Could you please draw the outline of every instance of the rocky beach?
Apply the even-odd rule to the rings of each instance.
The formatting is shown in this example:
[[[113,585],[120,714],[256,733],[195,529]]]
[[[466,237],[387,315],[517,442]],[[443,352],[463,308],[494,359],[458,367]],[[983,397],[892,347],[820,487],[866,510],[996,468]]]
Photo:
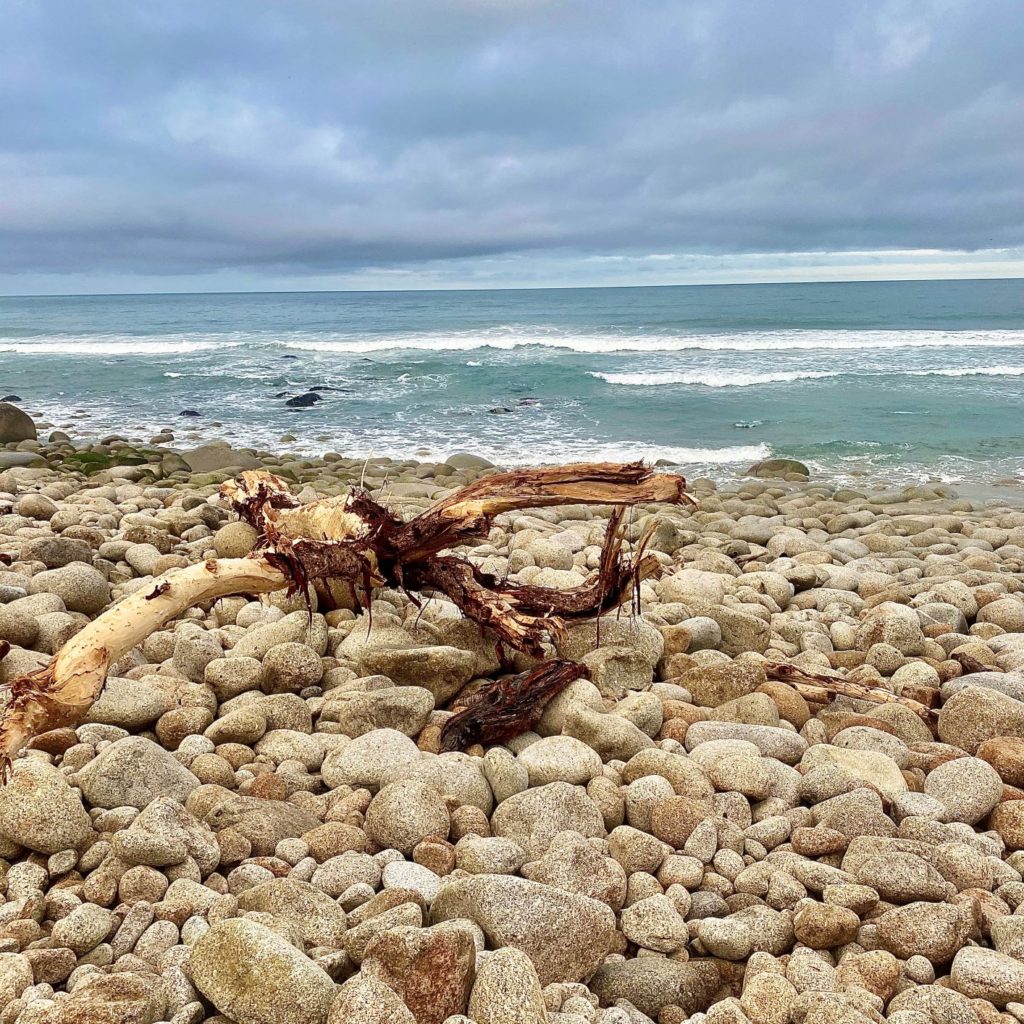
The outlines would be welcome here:
[[[0,789],[0,1024],[881,1024],[1019,1024],[1024,1021],[1024,508],[1009,495],[957,493],[940,484],[847,486],[807,476],[799,463],[769,462],[747,477],[689,480],[696,507],[638,506],[627,518],[628,540],[646,534],[663,571],[641,585],[639,616],[627,609],[569,628],[556,650],[589,669],[548,704],[535,730],[500,745],[440,754],[440,731],[455,701],[501,671],[493,640],[440,597],[418,605],[400,591],[378,590],[371,613],[309,610],[300,596],[228,597],[189,611],[120,658],[84,724],[39,735]],[[361,486],[406,518],[494,469],[470,453],[435,462],[298,455],[176,439],[174,428],[148,437],[76,437],[0,404],[0,651],[0,683],[40,668],[93,618],[167,571],[249,553],[257,537],[219,498],[218,487],[244,470],[263,468],[283,478],[302,503]],[[576,587],[598,564],[609,507],[571,505],[503,516],[470,556],[490,573],[542,587]],[[907,700],[861,701],[780,680],[780,664],[801,678],[828,677]]]

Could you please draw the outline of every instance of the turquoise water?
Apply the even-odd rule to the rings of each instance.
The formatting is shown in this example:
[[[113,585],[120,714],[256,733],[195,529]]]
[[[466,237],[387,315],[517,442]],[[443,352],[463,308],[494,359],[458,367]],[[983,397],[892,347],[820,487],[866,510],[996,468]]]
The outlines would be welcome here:
[[[471,450],[510,464],[588,457],[665,459],[694,471],[730,474],[769,453],[799,458],[835,475],[864,472],[908,479],[989,480],[1024,475],[1024,281],[1010,280],[448,292],[304,293],[0,298],[0,396],[12,393],[56,423],[73,423],[80,434],[147,434],[169,425],[183,441],[188,433],[277,448],[286,432],[299,452],[439,456]],[[311,409],[289,410],[286,398],[316,388],[323,400]],[[196,419],[178,416],[186,408],[200,412]]]

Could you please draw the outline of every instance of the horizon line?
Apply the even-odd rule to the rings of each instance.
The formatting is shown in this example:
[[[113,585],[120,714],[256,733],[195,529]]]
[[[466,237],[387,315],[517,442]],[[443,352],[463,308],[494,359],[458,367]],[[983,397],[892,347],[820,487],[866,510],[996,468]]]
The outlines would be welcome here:
[[[362,294],[401,294],[415,292],[568,291],[589,290],[693,288],[732,288],[805,286],[856,284],[943,283],[967,281],[987,282],[1006,281],[1024,281],[1024,275],[1004,276],[904,277],[869,278],[835,278],[819,280],[653,283],[649,284],[523,285],[486,286],[480,285],[452,285],[443,287],[363,288],[257,289],[105,292],[54,292],[16,293],[0,292],[0,299],[69,298],[105,298],[209,295],[214,296],[243,295]]]

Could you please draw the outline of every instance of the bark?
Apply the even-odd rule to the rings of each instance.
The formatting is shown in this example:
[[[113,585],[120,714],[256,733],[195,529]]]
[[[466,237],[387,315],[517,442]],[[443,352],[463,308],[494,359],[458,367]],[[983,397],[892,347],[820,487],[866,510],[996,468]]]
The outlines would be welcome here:
[[[222,494],[259,535],[250,558],[210,561],[162,575],[149,586],[119,601],[72,638],[44,669],[13,680],[0,715],[0,759],[5,777],[13,757],[39,733],[80,723],[102,691],[110,666],[152,633],[190,608],[234,593],[257,594],[287,588],[309,598],[312,587],[323,607],[332,608],[344,595],[369,608],[374,588],[389,586],[412,592],[444,594],[471,618],[492,630],[498,641],[526,653],[543,657],[545,642],[559,635],[568,621],[598,615],[636,593],[640,581],[658,571],[658,560],[644,554],[648,534],[641,538],[631,559],[623,559],[623,507],[644,503],[689,501],[682,476],[654,473],[639,463],[624,465],[596,463],[492,474],[444,499],[406,524],[362,490],[301,506],[280,477],[253,470],[222,486]],[[486,537],[496,515],[513,511],[571,503],[619,506],[611,517],[598,570],[580,587],[561,591],[500,581],[447,549]],[[552,662],[524,676],[501,680],[484,689],[455,718],[445,734],[447,743],[505,738],[533,724],[548,699],[586,670],[572,663]]]

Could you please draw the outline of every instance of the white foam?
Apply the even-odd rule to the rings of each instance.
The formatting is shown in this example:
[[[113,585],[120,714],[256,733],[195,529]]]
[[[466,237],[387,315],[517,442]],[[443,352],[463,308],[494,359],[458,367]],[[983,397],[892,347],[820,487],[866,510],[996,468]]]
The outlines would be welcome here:
[[[54,339],[18,340],[0,338],[0,353],[13,353],[25,355],[118,356],[150,356],[179,355],[230,347],[240,343],[235,342],[208,340],[185,340],[172,338],[134,338],[87,335],[83,336],[69,336],[59,340]]]
[[[316,352],[360,354],[403,350],[468,351],[483,348],[508,351],[530,346],[566,350],[586,354],[605,354],[625,352],[736,351],[850,350],[934,348],[1024,347],[1024,331],[1006,330],[968,331],[803,329],[705,334],[594,334],[530,326],[522,329],[507,327],[483,331],[442,333],[438,332],[397,334],[384,337],[307,335],[297,334],[280,338],[285,347]]]
[[[32,338],[0,336],[0,352],[57,355],[146,355],[179,354],[243,345],[249,348],[278,348],[328,354],[363,354],[408,351],[472,351],[480,349],[511,351],[530,346],[589,354],[638,352],[727,351],[850,351],[880,349],[954,348],[1024,348],[1024,330],[892,330],[794,329],[704,334],[672,333],[651,334],[597,333],[542,326],[506,325],[486,330],[411,332],[372,336],[333,332],[291,331],[178,332],[173,334],[140,336],[107,334],[60,335]]]
[[[624,462],[641,459],[649,463],[662,461],[677,465],[697,464],[704,465],[753,462],[771,455],[771,450],[766,444],[730,446],[718,448],[705,448],[663,445],[625,440],[612,443],[590,440],[563,441],[551,447],[533,445],[520,461],[528,464],[532,462],[563,462],[567,460]],[[494,455],[501,458],[501,452],[495,450]],[[509,461],[506,453],[504,460]]]
[[[719,372],[689,373],[665,372],[611,373],[590,370],[589,375],[615,385],[647,387],[673,385],[690,385],[716,388],[727,387],[745,387],[772,383],[789,382],[801,379],[814,379],[840,376],[838,371],[802,371],[756,374],[723,371]]]
[[[969,377],[974,376],[1024,376],[1024,366],[1014,366],[1005,365],[997,366],[930,369],[906,371],[909,375],[917,376]]]

